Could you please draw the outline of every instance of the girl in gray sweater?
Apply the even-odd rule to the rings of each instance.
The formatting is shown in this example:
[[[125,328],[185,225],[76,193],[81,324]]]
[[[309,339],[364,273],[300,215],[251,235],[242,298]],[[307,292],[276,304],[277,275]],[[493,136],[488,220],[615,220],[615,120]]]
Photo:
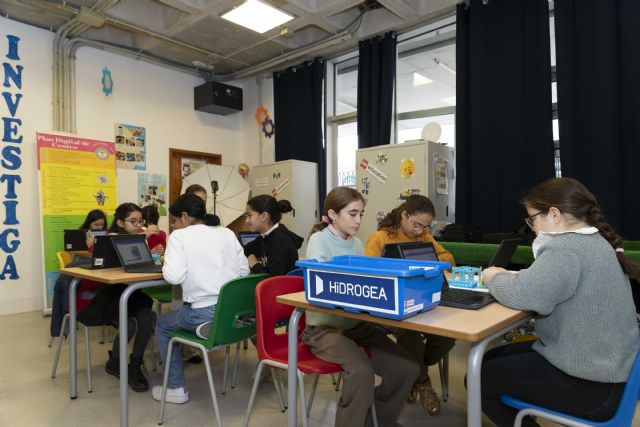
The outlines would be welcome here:
[[[516,309],[537,312],[535,327],[538,341],[512,344],[489,351],[485,356],[482,369],[482,411],[499,426],[512,426],[517,411],[499,403],[500,394],[506,394],[554,410],[596,421],[609,420],[615,413],[640,342],[640,338],[629,278],[640,279],[639,267],[625,258],[621,239],[607,222],[595,197],[578,181],[568,178],[554,178],[537,185],[522,199],[529,216],[525,220],[537,235],[532,247],[535,259],[530,268],[515,272],[493,267],[484,270],[484,280],[490,292],[504,305]],[[524,425],[537,425],[532,419],[525,419]]]

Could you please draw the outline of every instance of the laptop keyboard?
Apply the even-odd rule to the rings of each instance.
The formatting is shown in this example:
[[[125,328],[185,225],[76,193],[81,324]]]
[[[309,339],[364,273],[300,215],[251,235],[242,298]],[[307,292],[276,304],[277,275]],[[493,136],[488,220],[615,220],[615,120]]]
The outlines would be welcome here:
[[[475,296],[479,298],[477,299],[482,299],[482,295],[476,295],[476,292],[460,289],[456,289],[450,288],[443,294],[443,299],[448,302],[461,302],[466,301]]]

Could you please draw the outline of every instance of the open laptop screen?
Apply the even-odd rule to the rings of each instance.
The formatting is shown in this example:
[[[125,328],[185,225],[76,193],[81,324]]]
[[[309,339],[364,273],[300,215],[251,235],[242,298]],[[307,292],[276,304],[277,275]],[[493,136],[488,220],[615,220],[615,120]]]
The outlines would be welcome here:
[[[240,232],[239,234],[240,242],[243,247],[254,240],[260,236],[260,233],[256,232]]]
[[[153,259],[145,241],[144,235],[138,236],[125,236],[128,238],[122,238],[119,236],[112,236],[112,240],[115,248],[120,255],[123,266],[132,266],[134,265],[153,262]]]
[[[433,261],[438,261],[438,258],[435,249],[432,244],[433,243],[425,242],[412,246],[400,246],[399,249],[401,254],[401,258],[406,259],[414,260]]]

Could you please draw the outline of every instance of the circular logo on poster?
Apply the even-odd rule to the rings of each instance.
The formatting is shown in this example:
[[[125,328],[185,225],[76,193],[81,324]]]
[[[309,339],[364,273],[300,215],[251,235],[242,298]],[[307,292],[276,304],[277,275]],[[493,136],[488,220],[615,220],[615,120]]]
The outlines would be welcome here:
[[[103,147],[99,147],[95,152],[97,158],[101,160],[107,160],[109,156],[109,154],[107,150]]]

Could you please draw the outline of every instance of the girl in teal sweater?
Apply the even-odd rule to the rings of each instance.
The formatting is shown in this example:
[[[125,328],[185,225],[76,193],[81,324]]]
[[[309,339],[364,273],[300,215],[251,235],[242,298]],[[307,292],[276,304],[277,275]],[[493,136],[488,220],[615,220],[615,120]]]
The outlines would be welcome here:
[[[378,426],[394,426],[404,406],[405,400],[419,372],[419,367],[412,357],[372,324],[336,315],[306,311],[306,327],[301,340],[321,359],[341,365],[344,371],[342,394],[337,406],[335,426],[346,427],[371,425],[371,404],[375,401]],[[361,193],[346,187],[336,187],[325,198],[323,222],[314,227],[308,242],[306,257],[325,262],[338,255],[363,255],[362,242],[355,236],[360,226],[365,203]],[[382,383],[374,389],[374,375],[382,377]],[[362,347],[370,348],[371,354],[369,358]]]

